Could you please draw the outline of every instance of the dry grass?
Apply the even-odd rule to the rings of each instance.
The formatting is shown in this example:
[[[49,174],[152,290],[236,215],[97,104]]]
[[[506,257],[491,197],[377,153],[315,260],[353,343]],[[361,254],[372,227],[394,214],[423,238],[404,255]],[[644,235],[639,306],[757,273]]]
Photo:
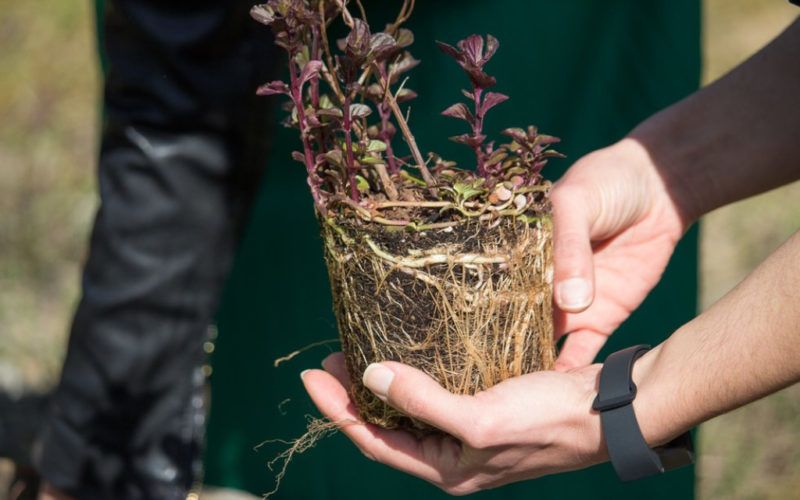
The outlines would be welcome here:
[[[0,326],[3,340],[0,344],[0,384],[6,387],[41,387],[52,383],[58,373],[67,328],[78,290],[79,272],[90,220],[95,204],[93,175],[97,109],[97,65],[93,55],[92,19],[88,2],[67,2],[56,0],[32,3],[0,0],[0,118],[0,307]]]
[[[39,387],[51,383],[57,375],[69,318],[77,296],[78,274],[91,217],[95,206],[94,183],[98,85],[89,2],[0,0],[0,127],[0,336],[0,387]],[[703,426],[699,445],[701,450],[699,492],[700,498],[795,498],[800,486],[800,387],[794,387]],[[726,292],[794,230],[800,221],[800,184],[796,184],[715,212],[707,217],[702,240],[702,301],[705,306]],[[706,4],[706,82],[720,75],[778,33],[798,12],[783,0],[708,0]]]
[[[800,384],[702,425],[698,446],[700,450],[698,496],[704,499],[755,498],[787,499],[797,497],[800,485]],[[800,226],[800,182],[718,210],[706,217],[701,239],[701,302],[703,307],[710,305],[734,286]],[[746,0],[710,0],[706,2],[705,35],[705,82],[712,81],[743,60],[774,37],[797,16],[799,10],[786,2]]]

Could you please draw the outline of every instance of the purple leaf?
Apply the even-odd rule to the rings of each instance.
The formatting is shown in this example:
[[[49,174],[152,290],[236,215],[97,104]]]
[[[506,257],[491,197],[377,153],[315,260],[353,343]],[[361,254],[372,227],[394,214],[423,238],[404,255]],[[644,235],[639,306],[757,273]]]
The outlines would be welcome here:
[[[396,94],[396,101],[399,103],[404,103],[412,100],[417,97],[417,93],[410,89],[403,88]]]
[[[461,119],[466,121],[470,123],[474,121],[474,116],[470,111],[465,104],[461,103],[457,103],[444,110],[441,114],[445,116]]]
[[[370,54],[373,59],[378,60],[384,60],[396,53],[400,49],[392,36],[384,32],[380,32],[373,35],[370,40]]]
[[[315,128],[323,126],[323,123],[319,119],[316,113],[310,110],[308,110],[306,114],[306,122],[309,127]]]
[[[474,100],[475,98],[473,93],[467,90],[463,89],[461,91],[464,96],[471,100]]]
[[[295,160],[301,163],[305,163],[305,158],[304,154],[298,151],[294,151],[291,153],[291,157]]]
[[[281,81],[274,81],[263,85],[258,88],[256,92],[258,96],[267,96],[281,94],[289,95],[289,87],[285,82]]]
[[[354,26],[346,38],[346,51],[348,56],[356,58],[362,58],[366,57],[369,51],[371,37],[368,25],[362,19],[354,18]]]
[[[467,61],[473,65],[479,67],[483,67],[483,51],[484,43],[483,38],[479,35],[473,34],[458,43],[458,47],[462,50]]]
[[[450,137],[449,140],[461,144],[467,145],[474,148],[480,146],[486,137],[485,135],[473,136],[469,134],[461,134],[461,135]]]
[[[420,61],[414,58],[409,52],[405,52],[396,62],[389,65],[389,75],[390,83],[394,83],[400,75],[412,69],[421,63]]]
[[[502,131],[502,134],[510,137],[520,144],[525,144],[527,141],[527,134],[523,129],[519,128],[509,128]]]
[[[472,66],[467,66],[464,68],[474,86],[480,88],[488,88],[494,86],[496,83],[496,79],[493,77],[487,74],[480,69],[476,67]]]
[[[309,80],[313,78],[318,76],[319,73],[323,66],[322,61],[316,60],[312,60],[305,64],[303,68],[299,79],[301,85],[306,83]]]
[[[499,47],[499,41],[495,37],[491,35],[487,35],[486,50],[483,57],[484,64],[488,62],[495,54]]]
[[[453,142],[461,144],[468,145],[470,144],[470,137],[472,137],[468,134],[460,134],[462,135],[454,136],[453,136],[448,139]]]
[[[542,134],[538,134],[536,139],[537,144],[546,145],[554,144],[560,142],[560,138],[548,135]]]
[[[500,93],[488,92],[485,96],[481,108],[481,112],[483,116],[490,110],[497,105],[502,103],[509,99],[508,96]]]
[[[458,61],[462,60],[461,52],[454,47],[446,43],[437,41],[436,43],[439,49],[445,54],[453,58]]]

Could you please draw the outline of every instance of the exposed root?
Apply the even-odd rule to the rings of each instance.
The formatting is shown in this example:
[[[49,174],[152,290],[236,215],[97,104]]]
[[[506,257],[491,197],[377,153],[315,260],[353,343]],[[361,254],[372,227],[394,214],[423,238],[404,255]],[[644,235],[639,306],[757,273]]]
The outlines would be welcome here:
[[[363,224],[356,218],[340,218],[321,225],[335,310],[347,366],[352,381],[351,396],[365,421],[387,428],[399,427],[425,432],[432,430],[429,426],[406,417],[382,402],[361,385],[361,375],[369,363],[390,360],[403,362],[422,369],[455,394],[473,394],[511,377],[552,367],[555,357],[552,318],[552,229],[549,217],[544,215],[524,221],[511,217],[467,220],[456,227],[422,232],[389,230],[381,224]]]
[[[327,340],[316,342],[308,345],[285,356],[278,358],[274,360],[274,367],[276,368],[283,363],[291,360],[297,356],[309,350],[320,346],[327,345],[333,343],[340,342],[340,339],[327,339]]]
[[[275,476],[275,485],[273,489],[263,495],[263,499],[268,499],[277,492],[286,473],[289,464],[294,457],[312,448],[320,441],[336,433],[341,426],[358,422],[352,421],[344,421],[338,422],[317,418],[311,415],[306,415],[307,425],[307,431],[301,436],[293,440],[272,439],[262,442],[253,449],[257,450],[267,444],[276,443],[288,445],[289,447],[269,461],[267,465],[270,471],[277,472]]]

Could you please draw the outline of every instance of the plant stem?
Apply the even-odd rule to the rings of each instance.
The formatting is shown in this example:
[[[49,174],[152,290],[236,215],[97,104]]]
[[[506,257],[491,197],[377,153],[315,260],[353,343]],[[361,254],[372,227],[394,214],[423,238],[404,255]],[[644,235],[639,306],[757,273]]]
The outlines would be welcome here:
[[[325,18],[325,2],[319,2],[319,11],[322,21],[320,26],[322,47],[326,57],[326,68],[324,68],[323,73],[324,77],[331,87],[339,100],[339,103],[342,103],[344,99],[344,94],[336,77],[330,72],[334,71],[334,60],[331,51],[327,31],[327,21]]]
[[[475,112],[475,119],[472,124],[473,132],[473,137],[477,139],[478,137],[482,135],[483,122],[484,118],[481,108],[481,101],[483,89],[478,87],[473,87],[473,92]],[[477,175],[486,178],[485,163],[485,155],[481,144],[475,144],[473,147],[476,157]]]
[[[394,96],[389,90],[388,83],[382,76],[380,83],[386,91],[386,100],[396,119],[400,128],[404,138],[410,149],[415,162],[421,173],[423,178],[429,187],[436,187],[436,181],[425,164],[421,153],[414,137],[409,128],[406,120]]]
[[[345,134],[345,149],[346,147],[345,158],[351,199],[356,202],[360,201],[360,195],[356,183],[356,173],[355,162],[353,154],[352,139],[351,133],[352,127],[350,108],[351,98],[349,94],[345,96],[343,111],[343,126]]]
[[[325,208],[321,198],[319,186],[320,184],[318,175],[316,173],[316,168],[313,149],[309,137],[309,129],[305,113],[301,86],[298,80],[298,75],[295,73],[296,65],[290,53],[289,62],[290,83],[292,98],[297,112],[300,129],[306,167],[308,175],[308,183],[311,190],[314,201],[320,211],[324,214]]]
[[[390,174],[396,174],[399,169],[393,150],[391,143],[392,138],[388,130],[391,111],[386,103],[378,103],[377,107],[381,120],[381,129],[380,138],[386,145],[386,159]]]
[[[395,186],[393,181],[387,172],[386,165],[382,164],[375,164],[374,167],[383,185],[384,190],[389,199],[393,201],[397,200],[399,198],[399,194]]]

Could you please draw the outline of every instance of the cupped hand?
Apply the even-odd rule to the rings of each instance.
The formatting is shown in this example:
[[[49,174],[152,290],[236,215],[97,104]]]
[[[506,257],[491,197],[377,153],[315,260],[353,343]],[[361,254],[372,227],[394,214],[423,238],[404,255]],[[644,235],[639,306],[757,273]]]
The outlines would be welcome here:
[[[644,146],[637,139],[627,138],[614,145],[594,152],[578,160],[555,185],[552,194],[554,225],[554,296],[556,307],[556,339],[568,334],[556,363],[556,369],[562,371],[590,364],[613,331],[637,308],[660,279],[677,243],[690,223],[674,199],[676,187],[670,184],[654,163]]]
[[[453,395],[421,371],[400,363],[388,362],[370,365],[364,375],[364,382],[377,396],[405,414],[427,423],[448,433],[418,437],[404,430],[387,430],[362,422],[348,394],[349,381],[341,352],[328,357],[323,363],[325,370],[306,370],[302,375],[305,388],[320,411],[332,421],[338,423],[341,429],[367,457],[426,480],[452,494],[465,494],[547,474],[578,469],[603,461],[606,457],[601,437],[599,417],[591,411],[591,403],[595,393],[599,364],[568,372],[539,372],[510,379],[473,396]]]

